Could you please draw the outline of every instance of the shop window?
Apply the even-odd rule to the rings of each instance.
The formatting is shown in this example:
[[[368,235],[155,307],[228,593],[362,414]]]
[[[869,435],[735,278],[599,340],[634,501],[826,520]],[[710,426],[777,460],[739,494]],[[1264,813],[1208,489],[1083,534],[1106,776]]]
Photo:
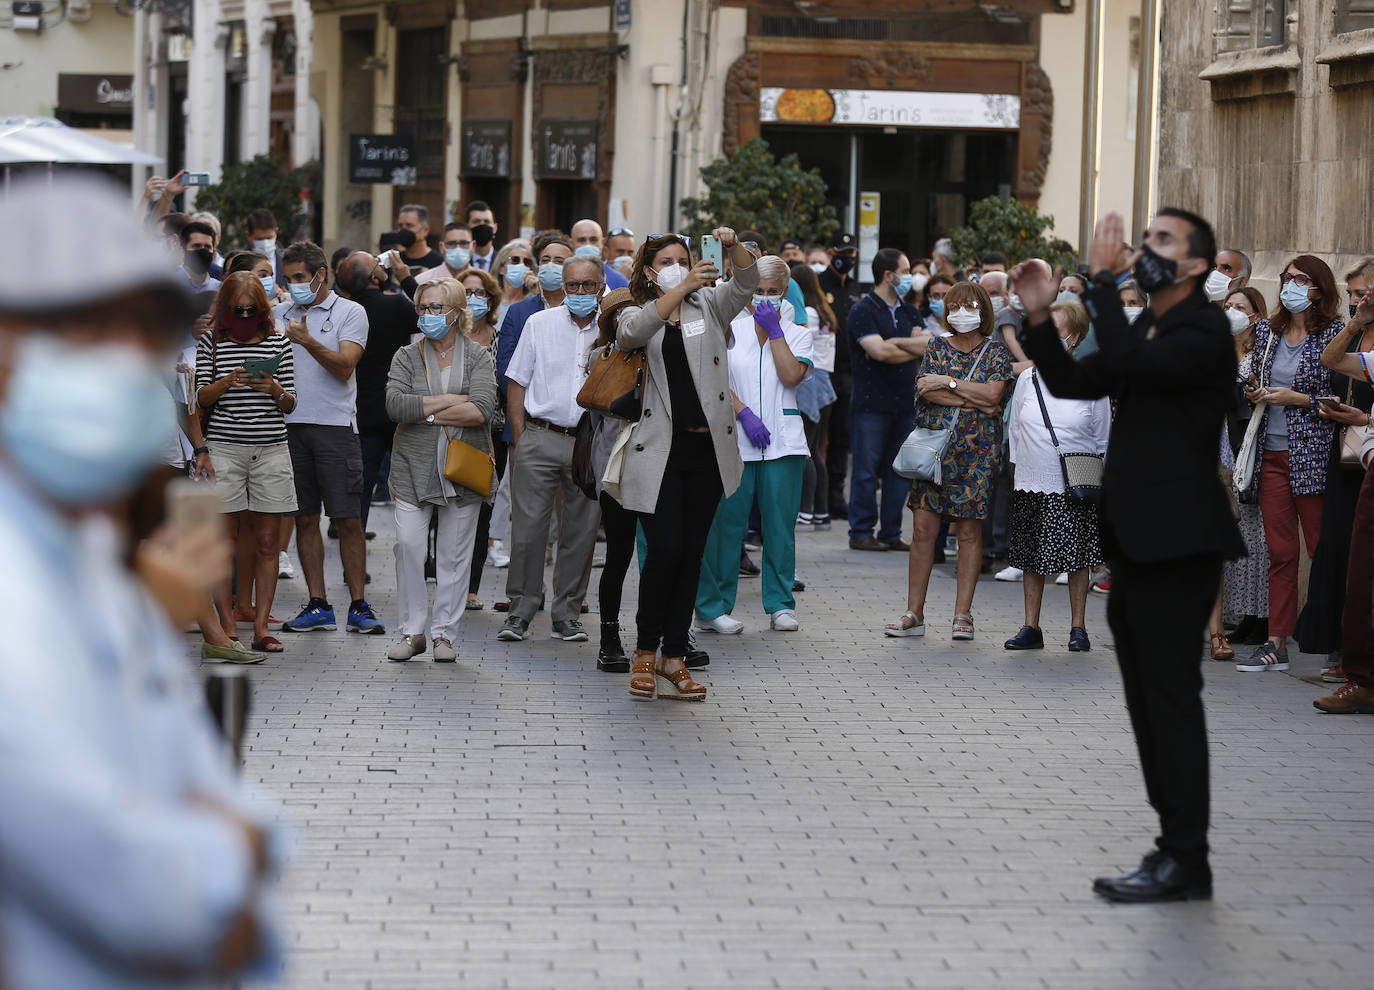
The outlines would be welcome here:
[[[1374,0],[1337,0],[1336,9],[1336,33],[1345,33],[1359,30],[1374,29]]]
[[[1217,52],[1228,52],[1282,45],[1284,41],[1284,22],[1287,9],[1287,0],[1218,0]]]

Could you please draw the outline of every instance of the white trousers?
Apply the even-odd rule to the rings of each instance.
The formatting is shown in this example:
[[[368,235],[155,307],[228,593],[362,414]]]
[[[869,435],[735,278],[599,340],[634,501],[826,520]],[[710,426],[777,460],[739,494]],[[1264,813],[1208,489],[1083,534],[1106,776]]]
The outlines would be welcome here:
[[[397,536],[395,552],[398,595],[398,627],[402,635],[410,636],[428,633],[430,642],[439,637],[455,642],[460,621],[464,612],[480,503],[412,506],[397,500],[393,503]],[[436,589],[431,620],[424,567],[427,554],[429,523],[435,513],[438,523],[436,554]]]
[[[510,491],[511,473],[508,461],[506,470],[500,481],[493,505],[493,510],[489,528],[489,538],[496,540],[506,540],[509,532],[511,513]],[[481,548],[484,554],[487,548]]]

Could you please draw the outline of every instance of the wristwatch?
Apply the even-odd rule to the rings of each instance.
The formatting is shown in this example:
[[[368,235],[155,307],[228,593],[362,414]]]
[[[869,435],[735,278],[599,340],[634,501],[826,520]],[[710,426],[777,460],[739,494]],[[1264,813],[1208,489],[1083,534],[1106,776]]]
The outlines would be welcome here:
[[[193,456],[207,455],[209,454],[209,450],[207,446],[201,446],[193,448]]]
[[[952,391],[957,391],[958,379],[953,379],[948,383],[948,388]]]
[[[425,422],[430,425],[435,425],[435,414],[430,413],[425,418]]]

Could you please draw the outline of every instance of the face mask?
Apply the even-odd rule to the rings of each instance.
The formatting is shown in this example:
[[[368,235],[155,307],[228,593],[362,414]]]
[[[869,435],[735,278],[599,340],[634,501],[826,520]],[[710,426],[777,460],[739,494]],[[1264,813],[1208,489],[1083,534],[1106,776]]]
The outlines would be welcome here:
[[[1009,300],[1010,308],[1018,312],[1025,312],[1018,294],[1011,295]]]
[[[301,306],[307,306],[313,303],[317,293],[313,287],[313,279],[308,283],[289,283],[287,289],[294,304]]]
[[[572,314],[579,318],[584,318],[590,315],[597,307],[599,301],[598,296],[591,294],[570,294],[565,299],[565,304]]]
[[[213,252],[207,248],[200,248],[186,251],[184,263],[186,270],[194,274],[206,274],[213,261]]]
[[[446,336],[450,328],[447,322],[447,317],[443,314],[420,314],[417,323],[419,330],[428,338],[432,340],[439,340]]]
[[[754,307],[757,307],[765,302],[771,302],[773,306],[781,312],[780,305],[783,301],[780,296],[769,296],[759,293],[755,293],[752,297],[752,303]]]
[[[1354,319],[1358,308],[1358,304],[1352,303],[1348,305],[1348,315],[1350,319]]]
[[[481,320],[490,310],[489,303],[485,295],[478,295],[467,297],[467,308],[472,320],[474,324]]]
[[[894,286],[894,290],[898,298],[902,298],[911,290],[913,283],[913,279],[912,274],[908,273],[903,275],[899,275],[897,282]]]
[[[981,323],[981,314],[961,309],[948,315],[945,320],[953,330],[960,333],[969,332],[979,327]]]
[[[1123,309],[1129,323],[1134,323],[1143,311],[1143,307],[1124,307]]]
[[[1159,255],[1148,246],[1142,245],[1140,249],[1142,253],[1140,257],[1135,263],[1132,270],[1137,282],[1148,294],[1171,285],[1177,281],[1177,262]]]
[[[276,240],[273,238],[261,239],[252,241],[253,250],[258,253],[270,256],[276,251]]]
[[[64,344],[47,333],[33,331],[22,337],[12,337],[13,349],[6,393],[0,404],[0,435],[9,458],[19,471],[55,501],[74,506],[102,502],[129,493],[159,459],[175,431],[173,407],[155,361],[135,348],[111,344],[81,347]]]
[[[1208,275],[1204,283],[1204,291],[1209,301],[1218,302],[1226,298],[1232,280],[1219,270],[1213,269]]]
[[[686,269],[679,264],[674,263],[664,267],[655,273],[657,285],[661,292],[668,292],[680,285],[686,274]]]
[[[1299,286],[1296,282],[1290,282],[1281,289],[1280,300],[1285,309],[1292,313],[1301,313],[1310,307],[1312,303],[1308,295],[1308,287]]]
[[[613,259],[610,263],[612,267],[623,274],[627,275],[633,266],[634,260],[633,256],[627,255]]]
[[[585,244],[578,247],[574,253],[576,256],[580,256],[599,259],[601,256],[601,249],[595,245],[589,244]]]
[[[445,249],[445,263],[451,269],[456,271],[466,267],[470,260],[471,254],[470,250],[459,247],[449,249]]]
[[[549,262],[541,265],[538,272],[538,279],[543,290],[547,292],[557,291],[562,288],[563,282],[562,264]]]
[[[276,285],[274,276],[260,277],[260,281],[268,298],[269,302],[275,297]]]
[[[824,263],[816,262],[810,264],[808,267],[814,272],[819,275],[825,271],[827,267]]]
[[[1225,310],[1225,314],[1228,320],[1231,332],[1234,336],[1238,336],[1243,333],[1248,329],[1250,321],[1249,316],[1237,308],[1232,307]]]
[[[839,274],[843,275],[848,273],[853,267],[855,262],[854,258],[843,255],[837,255],[832,259],[831,264],[835,271]]]
[[[998,311],[1006,307],[1006,298],[1001,295],[991,295],[990,300],[994,311]]]
[[[507,266],[505,277],[508,284],[512,287],[518,287],[522,286],[526,276],[530,271],[529,267],[522,263],[512,263]]]
[[[929,276],[924,273],[919,272],[912,275],[912,289],[917,292],[923,291],[929,282]]]
[[[244,316],[234,314],[229,317],[228,326],[231,335],[236,341],[245,342],[250,340],[260,332],[261,319],[258,315]]]
[[[929,303],[931,314],[937,318],[944,317],[945,308],[943,299],[932,299]]]
[[[470,232],[475,244],[480,247],[484,247],[492,243],[494,236],[494,227],[486,224],[481,224],[471,228]]]
[[[1082,301],[1078,295],[1069,290],[1063,290],[1056,296],[1055,303],[1077,302],[1081,303]]]

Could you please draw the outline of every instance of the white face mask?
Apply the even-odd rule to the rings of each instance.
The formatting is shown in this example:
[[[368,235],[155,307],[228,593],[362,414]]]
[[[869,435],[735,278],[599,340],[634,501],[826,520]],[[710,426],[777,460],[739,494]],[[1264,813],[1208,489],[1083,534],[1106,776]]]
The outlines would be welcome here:
[[[254,251],[261,254],[271,257],[276,250],[277,244],[276,239],[259,239],[252,242]]]
[[[921,272],[917,272],[912,274],[912,290],[918,292],[923,291],[929,282],[929,276]]]
[[[674,263],[665,266],[654,273],[656,282],[661,292],[668,292],[679,286],[687,274],[687,269],[680,264]]]
[[[814,262],[809,265],[810,269],[818,275],[826,271],[828,267],[825,263],[819,262]]]
[[[1224,310],[1233,336],[1238,336],[1244,333],[1248,328],[1250,324],[1250,317],[1238,308],[1233,307],[1229,307]]]
[[[993,310],[996,312],[1006,307],[1006,300],[1004,296],[1000,295],[992,295],[990,298]]]
[[[1204,291],[1209,301],[1218,302],[1225,298],[1228,293],[1232,280],[1219,270],[1213,269],[1207,277],[1204,283]]]
[[[1134,323],[1143,311],[1143,307],[1129,306],[1123,308],[1124,312],[1129,323]]]
[[[949,313],[946,317],[946,321],[955,332],[964,333],[977,329],[982,322],[980,313],[961,309]]]
[[[1012,294],[1009,298],[1009,304],[1012,309],[1018,312],[1024,313],[1025,311],[1018,294]]]

